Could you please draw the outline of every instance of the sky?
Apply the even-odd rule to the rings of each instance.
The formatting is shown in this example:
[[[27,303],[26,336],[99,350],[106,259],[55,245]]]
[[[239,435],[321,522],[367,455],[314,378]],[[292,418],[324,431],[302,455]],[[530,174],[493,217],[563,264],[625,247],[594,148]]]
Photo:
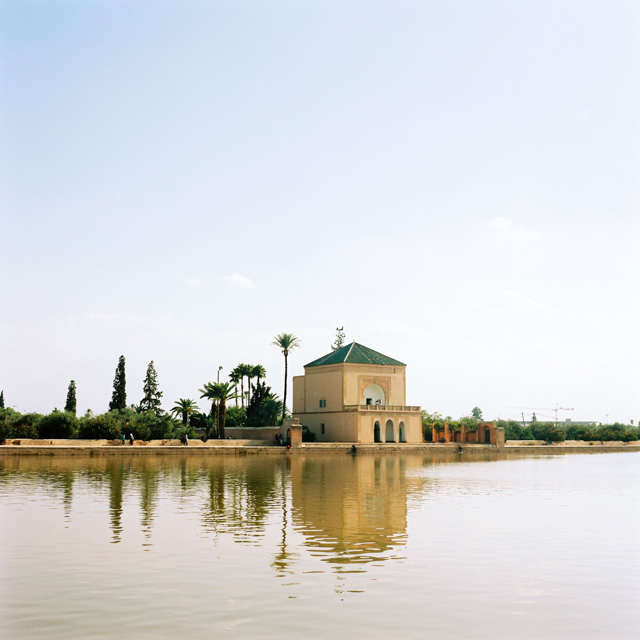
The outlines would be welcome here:
[[[295,333],[302,347],[289,355],[289,375],[303,375],[303,365],[329,352],[338,326],[352,339],[407,364],[407,403],[458,418],[479,405],[486,418],[552,417],[557,406],[559,419],[640,422],[640,74],[640,4],[635,0],[402,0],[62,1],[0,0],[0,384],[7,405],[23,412],[63,408],[70,379],[77,381],[78,413],[107,411],[119,355],[126,357],[128,403],[139,403],[147,364],[154,360],[166,410],[179,398],[199,399],[199,389],[242,362],[264,365],[272,390],[282,395],[285,359],[272,342],[276,333]]]

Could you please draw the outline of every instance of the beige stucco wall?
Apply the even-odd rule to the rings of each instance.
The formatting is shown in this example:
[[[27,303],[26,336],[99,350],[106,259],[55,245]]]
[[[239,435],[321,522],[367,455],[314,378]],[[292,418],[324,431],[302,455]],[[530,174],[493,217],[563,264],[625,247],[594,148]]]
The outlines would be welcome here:
[[[393,442],[399,442],[399,431],[400,423],[404,421],[405,431],[404,442],[413,443],[422,443],[421,413],[417,412],[357,411],[346,411],[344,412],[321,413],[319,412],[294,414],[294,417],[316,434],[317,442],[347,442],[374,443],[375,422],[379,421],[381,425],[381,441],[386,443],[386,426],[388,419],[393,422]],[[322,433],[322,424],[325,424],[325,434]]]
[[[406,401],[406,367],[401,367],[344,363],[337,365],[306,368],[304,376],[293,377],[293,413],[327,411],[341,411],[345,405],[354,405],[365,404],[364,391],[369,384],[375,384],[383,388],[387,405],[404,405]],[[326,407],[320,408],[321,399],[326,399]]]
[[[305,369],[304,398],[304,413],[319,412],[343,411],[343,365],[334,365],[336,366],[314,367]],[[319,405],[321,399],[326,400],[326,407],[322,409]]]
[[[344,404],[349,405],[365,404],[364,391],[369,384],[377,384],[383,389],[386,399],[386,404],[395,405],[405,405],[405,377],[406,367],[397,367],[378,365],[367,365],[346,363],[342,365],[344,372]]]
[[[315,433],[318,442],[358,442],[358,412],[342,412],[322,413],[316,412],[310,413],[294,414],[294,418],[298,418],[302,425],[306,426]],[[322,435],[322,424],[325,424],[325,433]]]

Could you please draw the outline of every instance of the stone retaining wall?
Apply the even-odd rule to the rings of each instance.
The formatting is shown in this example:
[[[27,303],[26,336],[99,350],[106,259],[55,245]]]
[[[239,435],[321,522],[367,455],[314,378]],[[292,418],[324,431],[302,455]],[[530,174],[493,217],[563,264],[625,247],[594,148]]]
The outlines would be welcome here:
[[[19,455],[69,455],[73,456],[150,455],[251,455],[260,454],[283,455],[301,452],[305,454],[347,454],[351,452],[352,443],[302,443],[299,447],[290,449],[280,446],[274,446],[261,441],[241,440],[211,440],[206,443],[199,441],[190,441],[189,447],[181,445],[178,440],[168,440],[144,442],[135,442],[134,446],[115,444],[111,441],[96,441],[107,444],[97,445],[77,446],[78,441],[40,441],[36,445],[27,440],[21,440],[18,446],[7,444],[0,447],[0,456]],[[492,445],[462,444],[455,443],[445,444],[424,443],[420,444],[395,443],[373,444],[356,444],[357,452],[363,454],[380,454],[403,453],[436,455],[440,453],[476,453],[542,455],[605,453],[620,452],[640,452],[640,442],[630,443],[611,443],[588,445],[559,444],[553,445],[510,445],[498,448]],[[51,442],[72,442],[73,444],[51,444]]]

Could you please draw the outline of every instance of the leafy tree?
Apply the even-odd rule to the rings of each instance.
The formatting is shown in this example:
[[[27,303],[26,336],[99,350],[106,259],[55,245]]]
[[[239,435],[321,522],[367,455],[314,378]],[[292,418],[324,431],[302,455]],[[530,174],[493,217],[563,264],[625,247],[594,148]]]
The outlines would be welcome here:
[[[598,439],[595,433],[595,425],[583,425],[569,424],[566,429],[566,438],[569,440],[577,440],[586,441]]]
[[[479,419],[473,415],[471,416],[465,416],[460,419],[460,423],[464,426],[466,431],[473,432],[477,431],[478,427]]]
[[[157,373],[152,360],[148,366],[143,387],[144,396],[140,403],[140,411],[152,411],[157,415],[161,415],[163,412],[161,408],[161,399],[163,394],[159,389],[157,378]]]
[[[65,407],[64,411],[72,413],[75,417],[77,408],[76,393],[76,384],[74,380],[71,380],[69,384]]]
[[[28,414],[24,416],[10,408],[0,408],[0,444],[8,438],[22,439],[27,438],[32,439],[36,439],[40,436],[35,425],[43,418],[38,414]]]
[[[240,427],[245,425],[247,420],[247,414],[245,409],[241,407],[236,406],[232,406],[227,408],[226,414],[226,418],[225,427]]]
[[[331,346],[332,351],[336,351],[345,345],[345,338],[344,327],[336,327],[336,338],[334,342]]]
[[[0,409],[4,409],[5,407],[4,392],[2,391],[4,390],[0,391]]]
[[[199,408],[194,400],[180,398],[171,410],[171,414],[181,417],[185,430],[188,426],[189,416],[197,411]]]
[[[274,341],[272,344],[279,347],[282,351],[285,360],[284,383],[284,391],[282,405],[282,419],[284,420],[286,410],[287,388],[288,366],[288,356],[291,350],[300,346],[300,341],[294,334],[286,333],[282,333],[274,337]]]
[[[475,418],[478,422],[483,420],[483,415],[482,410],[478,407],[477,406],[472,409],[471,413],[471,417]]]
[[[109,407],[109,411],[122,410],[126,408],[126,386],[125,363],[125,358],[122,354],[119,359],[114,378],[112,398]]]
[[[204,431],[205,439],[209,438],[211,434],[215,429],[216,425],[215,419],[203,413],[197,412],[191,415],[189,422],[191,429],[196,430]]]
[[[564,441],[566,436],[563,428],[562,427],[551,422],[542,423],[536,422],[531,424],[531,429],[535,439],[538,440],[544,440],[548,442],[560,442]]]
[[[498,420],[496,425],[504,429],[505,436],[505,440],[533,440],[534,437],[530,427],[526,427],[517,421],[515,420]]]
[[[258,384],[253,387],[253,394],[247,408],[247,425],[255,427],[264,426],[270,426],[275,424],[279,416],[282,412],[282,404],[277,397],[264,382]]]
[[[62,412],[55,409],[53,412],[43,417],[38,424],[38,430],[41,438],[46,439],[64,439],[73,437],[78,427],[77,420],[74,415],[69,412]]]
[[[120,438],[121,432],[121,422],[117,412],[109,412],[104,414],[96,416],[88,414],[79,419],[78,434],[79,439],[101,439],[116,440]]]
[[[422,426],[424,438],[426,442],[431,442],[433,437],[433,428],[435,423],[441,424],[442,420],[442,416],[439,412],[430,413],[423,409],[422,414]]]

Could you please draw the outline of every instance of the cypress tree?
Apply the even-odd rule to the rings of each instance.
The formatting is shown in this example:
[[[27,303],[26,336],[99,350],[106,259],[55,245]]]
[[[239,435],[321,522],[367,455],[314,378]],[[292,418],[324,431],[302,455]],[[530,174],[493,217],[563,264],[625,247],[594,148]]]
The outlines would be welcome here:
[[[4,395],[3,391],[4,390],[0,391],[0,409],[4,409],[5,407]]]
[[[140,411],[152,411],[157,415],[162,414],[161,403],[161,398],[163,394],[159,389],[157,378],[157,373],[154,366],[154,362],[152,360],[148,366],[143,388],[144,396],[140,403]]]
[[[345,345],[345,338],[344,327],[336,327],[336,338],[334,342],[331,346],[332,351],[336,351]]]
[[[77,405],[76,396],[76,384],[74,380],[71,380],[69,384],[65,407],[65,412],[73,413],[74,417],[76,414]]]
[[[119,359],[114,378],[112,398],[109,407],[110,411],[126,409],[126,387],[125,364],[125,358],[122,354]]]

